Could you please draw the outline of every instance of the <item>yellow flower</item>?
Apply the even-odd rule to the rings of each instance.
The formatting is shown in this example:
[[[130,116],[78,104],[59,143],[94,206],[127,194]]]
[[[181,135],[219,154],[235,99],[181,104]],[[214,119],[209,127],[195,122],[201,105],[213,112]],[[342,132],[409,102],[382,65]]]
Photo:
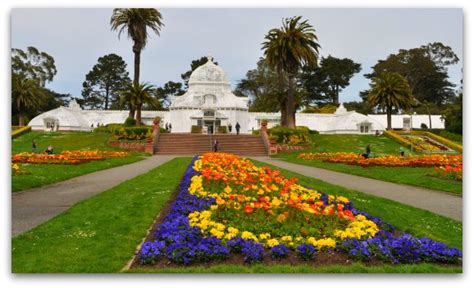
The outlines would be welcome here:
[[[282,236],[281,239],[282,241],[291,242],[293,240],[292,237],[293,236]]]
[[[268,233],[263,233],[259,235],[259,239],[262,240],[264,240],[269,238],[272,236]]]
[[[247,239],[251,239],[257,242],[258,242],[258,240],[256,236],[252,233],[248,231],[244,231],[243,233],[242,231],[242,238]]]
[[[224,232],[218,230],[214,228],[210,230],[211,235],[212,235],[220,239],[224,236]]]
[[[232,192],[232,188],[230,186],[226,186],[224,190],[225,193],[230,194]]]
[[[275,239],[270,239],[266,241],[266,246],[271,248],[272,247],[278,245],[279,245],[279,241]]]
[[[281,202],[278,198],[274,197],[273,198],[271,202],[271,205],[274,207],[279,207],[281,203]]]

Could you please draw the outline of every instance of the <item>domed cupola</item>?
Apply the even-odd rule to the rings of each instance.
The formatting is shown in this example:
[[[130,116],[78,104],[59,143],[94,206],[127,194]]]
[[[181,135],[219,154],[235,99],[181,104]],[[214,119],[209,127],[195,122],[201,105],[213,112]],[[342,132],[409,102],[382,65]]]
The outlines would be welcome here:
[[[218,66],[213,63],[213,58],[210,56],[208,56],[208,60],[205,64],[200,66],[193,71],[189,79],[189,87],[197,86],[201,84],[211,85],[214,84],[230,86],[230,82],[224,70]]]

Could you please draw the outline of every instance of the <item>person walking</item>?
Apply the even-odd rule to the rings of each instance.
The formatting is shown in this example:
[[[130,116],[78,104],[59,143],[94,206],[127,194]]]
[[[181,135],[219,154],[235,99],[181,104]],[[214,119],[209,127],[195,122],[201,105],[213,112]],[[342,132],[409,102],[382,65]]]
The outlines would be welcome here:
[[[235,126],[236,130],[236,134],[239,135],[240,129],[241,127],[239,123],[237,122]]]
[[[169,123],[168,127],[170,134],[172,129],[172,124],[170,123]]]
[[[215,152],[219,151],[218,150],[219,143],[217,139],[214,139],[213,144],[213,151]]]
[[[35,153],[37,152],[37,145],[34,139],[32,142],[32,152]]]

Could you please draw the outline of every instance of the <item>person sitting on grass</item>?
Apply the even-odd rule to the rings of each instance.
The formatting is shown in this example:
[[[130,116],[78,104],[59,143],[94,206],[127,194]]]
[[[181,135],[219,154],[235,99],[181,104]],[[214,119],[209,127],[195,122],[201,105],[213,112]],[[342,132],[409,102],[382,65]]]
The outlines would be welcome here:
[[[49,145],[45,151],[46,154],[51,155],[53,154],[53,146],[51,145]]]
[[[371,148],[369,143],[366,147],[365,153],[364,153],[360,155],[366,159],[368,159],[370,155],[371,151]]]

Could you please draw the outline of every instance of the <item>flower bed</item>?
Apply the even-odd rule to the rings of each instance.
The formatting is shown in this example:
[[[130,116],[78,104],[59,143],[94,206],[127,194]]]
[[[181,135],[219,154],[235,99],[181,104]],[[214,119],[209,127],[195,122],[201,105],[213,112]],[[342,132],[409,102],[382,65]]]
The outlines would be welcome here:
[[[445,165],[455,165],[462,164],[462,155],[444,155],[438,154],[434,155],[414,156],[394,156],[390,155],[386,156],[370,158],[366,159],[359,154],[353,153],[338,152],[336,153],[302,153],[298,155],[298,158],[308,160],[320,160],[325,162],[340,163],[350,165],[356,165],[364,167],[371,166],[403,167],[435,167]]]
[[[104,151],[84,151],[77,150],[73,151],[64,151],[58,154],[54,154],[50,155],[41,153],[27,153],[27,152],[16,154],[12,156],[12,163],[20,163],[43,164],[79,164],[92,161],[103,160],[107,158],[120,158],[128,156],[128,152]]]
[[[431,175],[441,178],[444,178],[458,181],[462,181],[463,177],[463,172],[462,163],[454,163],[452,164],[448,164],[440,166],[435,168],[435,172]]]
[[[442,243],[425,238],[416,238],[408,234],[396,232],[393,226],[354,207],[349,199],[339,196],[329,195],[298,184],[296,178],[288,179],[281,175],[280,171],[264,167],[257,167],[250,161],[231,154],[219,153],[207,153],[199,158],[195,157],[186,171],[179,188],[179,193],[168,214],[141,248],[138,254],[139,262],[143,265],[164,261],[180,265],[213,261],[220,261],[233,257],[241,256],[241,261],[250,264],[263,261],[264,257],[270,257],[274,261],[281,261],[291,254],[303,261],[311,261],[321,255],[333,255],[340,253],[358,260],[383,261],[396,263],[437,262],[458,264],[461,259],[461,252]]]

